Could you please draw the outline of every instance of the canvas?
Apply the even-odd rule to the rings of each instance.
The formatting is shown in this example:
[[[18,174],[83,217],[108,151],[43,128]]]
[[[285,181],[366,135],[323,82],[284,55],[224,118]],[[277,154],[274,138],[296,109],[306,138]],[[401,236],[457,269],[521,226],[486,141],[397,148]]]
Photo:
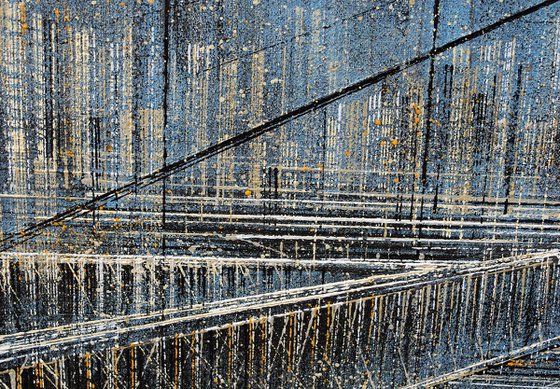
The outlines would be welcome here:
[[[560,100],[560,1],[547,0],[0,0],[0,388],[281,388],[560,387]]]

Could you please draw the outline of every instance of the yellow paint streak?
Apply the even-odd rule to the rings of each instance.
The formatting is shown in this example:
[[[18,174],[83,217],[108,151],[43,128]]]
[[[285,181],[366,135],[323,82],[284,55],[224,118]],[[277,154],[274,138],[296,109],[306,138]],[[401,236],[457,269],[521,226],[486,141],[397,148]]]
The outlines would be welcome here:
[[[179,364],[179,338],[178,334],[175,335],[174,344],[174,388],[177,389],[178,387]]]
[[[373,327],[374,312],[375,304],[375,295],[372,295],[371,297],[370,322],[368,333],[366,351],[366,353],[369,353],[370,343]]]
[[[326,333],[325,344],[324,361],[328,361],[328,355],[330,336],[331,316],[332,309],[330,303],[327,303],[327,318]]]
[[[24,35],[26,34],[28,30],[28,26],[26,18],[25,2],[20,2],[19,5],[20,16],[21,30],[22,35]]]
[[[290,373],[291,371],[291,363],[293,351],[293,344],[294,316],[293,312],[290,312],[289,316],[288,329],[288,346],[287,367],[287,372]]]
[[[196,352],[195,348],[196,342],[196,333],[192,331],[191,338],[191,354],[192,358],[191,369],[191,388],[196,388],[195,383],[196,363]]]
[[[232,383],[231,382],[232,358],[233,354],[232,356],[233,331],[233,327],[231,323],[230,323],[228,327],[228,384]]]
[[[130,352],[131,356],[130,364],[131,362],[131,388],[135,388],[136,384],[135,379],[135,368],[136,370],[135,363],[135,348],[133,345]]]
[[[318,305],[315,305],[312,315],[313,325],[313,331],[311,341],[311,361],[314,361],[316,342],[317,321],[318,309]]]
[[[37,362],[39,363],[34,364],[34,370],[36,378],[36,387],[41,389],[45,387],[44,385],[43,366],[43,365],[41,361]]]
[[[88,389],[92,389],[91,380],[91,370],[90,355],[87,351],[85,354],[85,360],[86,380],[86,388]]]
[[[113,387],[116,389],[118,389],[118,351],[115,347],[112,351],[113,355]]]
[[[22,389],[22,384],[21,369],[22,368],[18,367],[16,369],[16,388],[18,389]]]
[[[525,367],[530,366],[528,367],[534,366],[534,363],[529,362],[518,359],[514,359],[509,361],[506,363],[506,366],[511,367]]]
[[[266,317],[262,319],[262,323],[261,348],[261,375],[264,376],[264,372],[266,364],[266,355],[267,347],[265,347],[267,338],[267,321]]]

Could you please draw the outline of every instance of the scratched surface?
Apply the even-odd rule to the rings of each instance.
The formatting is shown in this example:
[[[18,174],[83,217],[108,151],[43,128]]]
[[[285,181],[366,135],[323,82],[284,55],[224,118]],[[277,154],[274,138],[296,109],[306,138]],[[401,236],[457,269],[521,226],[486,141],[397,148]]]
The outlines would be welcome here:
[[[560,248],[560,1],[550,0],[217,0],[48,0],[26,1],[0,0],[0,250],[0,366],[0,387],[62,387],[78,377],[79,387],[168,386],[263,387],[268,376],[280,386],[351,387],[410,385],[468,367],[475,360],[506,357],[516,350],[560,336],[556,313],[547,313],[556,298],[557,271],[512,266],[492,284],[483,276],[475,288],[465,280],[458,298],[413,287],[392,303],[402,317],[389,317],[383,306],[366,310],[341,303],[341,316],[351,324],[333,329],[326,297],[317,299],[317,313],[281,303],[300,290],[340,293],[372,275],[405,283],[421,271],[436,279],[450,276],[457,265],[490,271],[478,262]],[[430,369],[394,350],[423,346],[387,343],[394,351],[367,355],[372,338],[343,338],[348,330],[365,331],[363,315],[375,311],[383,332],[406,328],[408,300],[433,302],[450,321],[449,333],[464,334],[457,344],[434,333],[433,323],[414,330],[433,344]],[[33,329],[59,340],[72,325],[101,331],[101,326],[124,329],[94,350],[85,343],[47,351],[48,347],[10,357],[10,347],[20,347],[22,334]],[[216,321],[218,329],[194,320],[184,327],[164,324],[167,315],[183,319],[203,315],[196,307],[224,303],[238,315],[226,317],[238,335],[227,334],[227,321]],[[484,331],[471,319],[488,308],[510,338],[489,338],[484,348],[468,336]],[[215,339],[230,339],[229,351],[217,346],[200,354],[220,372],[217,378],[190,357],[207,330]],[[237,354],[248,349],[275,350],[283,357],[262,362],[275,373],[264,374],[254,353]],[[271,326],[267,336],[250,317],[281,316],[284,329]],[[330,354],[365,345],[362,363],[351,358],[334,362]],[[479,350],[449,364],[444,353],[475,345]],[[315,340],[299,326],[296,317],[322,325]],[[130,342],[139,342],[158,354],[158,363],[137,353]],[[126,320],[143,317],[151,331],[129,330]],[[398,358],[402,366],[392,370],[367,358]],[[524,328],[508,328],[513,310],[530,323]],[[473,299],[472,311],[454,311],[456,298]],[[245,366],[241,375],[232,376],[228,352]],[[480,382],[458,374],[449,376],[454,386]],[[134,371],[147,359],[146,368],[156,371],[143,381]],[[322,358],[307,349],[307,339],[322,343]],[[298,373],[295,360],[322,362]],[[274,312],[263,313],[273,297],[281,301]],[[185,367],[175,367],[171,360],[193,365],[187,379]],[[271,345],[263,349],[254,337],[258,334]],[[546,280],[548,288],[536,288],[536,280]],[[536,312],[528,308],[535,301],[543,301]],[[117,378],[108,378],[107,369],[117,370]],[[46,379],[52,366],[61,371]],[[338,380],[346,371],[352,378]],[[532,326],[541,326],[535,338]],[[355,299],[366,299],[354,290]]]

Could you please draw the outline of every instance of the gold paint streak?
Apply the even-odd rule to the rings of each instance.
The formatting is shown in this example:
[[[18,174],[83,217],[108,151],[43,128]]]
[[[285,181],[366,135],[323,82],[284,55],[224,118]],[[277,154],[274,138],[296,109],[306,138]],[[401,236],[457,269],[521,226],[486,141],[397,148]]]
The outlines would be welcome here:
[[[313,364],[315,356],[316,340],[317,324],[318,308],[319,310],[318,305],[315,305],[314,310],[313,308],[312,315],[313,329],[311,341],[311,361]]]
[[[112,351],[113,355],[113,387],[116,389],[118,389],[118,349],[114,348],[113,349]]]
[[[178,334],[175,335],[174,344],[174,388],[177,389],[178,387],[179,364],[179,339]]]
[[[228,326],[228,384],[231,384],[231,376],[232,366],[233,352],[232,347],[233,339],[233,325],[230,323]]]
[[[135,368],[136,370],[135,361],[135,346],[133,345],[132,344],[130,353],[131,357],[130,363],[131,369],[131,388],[133,389],[136,387],[135,376],[136,373]]]
[[[86,388],[88,389],[92,389],[91,382],[91,372],[90,359],[90,355],[87,351],[85,354],[85,360],[86,380]]]
[[[370,323],[368,333],[366,349],[366,354],[369,354],[371,339],[373,328],[373,323],[375,311],[375,306],[376,298],[373,294],[370,298],[371,303],[370,316]]]
[[[267,319],[266,317],[262,319],[262,323],[261,348],[261,376],[264,376],[265,371],[266,361],[267,341]]]
[[[22,368],[18,367],[16,369],[16,385],[17,389],[22,389],[22,384],[21,369]]]
[[[191,388],[195,389],[195,383],[196,363],[196,351],[195,347],[196,343],[196,333],[193,331],[191,335],[191,355],[192,359],[191,368]]]
[[[327,304],[327,318],[325,346],[324,355],[324,361],[327,362],[329,358],[328,357],[328,353],[330,337],[331,315],[332,311],[330,302],[328,303]]]
[[[288,325],[288,345],[287,366],[287,372],[290,373],[291,371],[291,365],[293,350],[293,326],[294,316],[293,312],[289,312]]]
[[[27,33],[28,29],[28,25],[26,15],[25,5],[24,1],[19,3],[20,16],[21,30],[21,34],[24,35]]]

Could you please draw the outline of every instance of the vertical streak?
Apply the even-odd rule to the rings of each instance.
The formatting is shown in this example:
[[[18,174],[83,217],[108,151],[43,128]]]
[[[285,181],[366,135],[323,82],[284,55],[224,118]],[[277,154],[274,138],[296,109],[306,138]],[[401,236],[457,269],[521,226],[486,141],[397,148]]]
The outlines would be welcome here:
[[[507,133],[506,138],[505,162],[504,163],[505,168],[504,175],[505,198],[504,203],[504,214],[508,214],[509,199],[512,187],[511,179],[514,172],[515,154],[514,147],[515,149],[517,124],[519,117],[519,103],[522,85],[522,78],[523,68],[521,64],[518,69],[516,89],[513,96],[513,104],[506,129]]]
[[[247,387],[250,388],[252,387],[252,372],[253,366],[252,368],[253,360],[253,348],[254,344],[253,339],[253,321],[252,317],[250,317],[248,323],[248,353],[247,376]]]
[[[435,53],[439,20],[440,4],[440,0],[434,0],[433,20],[432,43],[432,48],[430,52],[430,65],[429,72],[428,91],[426,113],[425,124],[426,122],[425,141],[422,168],[422,174],[421,178],[422,182],[422,192],[420,212],[420,221],[423,221],[424,196],[426,191],[427,177],[427,167],[429,154],[431,131],[431,119],[433,107],[433,97],[435,66]],[[421,235],[422,225],[420,224],[419,229]]]
[[[164,13],[163,17],[164,21],[163,52],[163,99],[162,103],[163,119],[163,136],[162,140],[163,146],[163,169],[165,169],[167,164],[167,144],[166,133],[168,129],[168,115],[169,81],[169,32],[171,0],[164,0]],[[166,220],[166,202],[167,178],[164,178],[162,182],[162,247],[163,255],[165,255],[166,251],[165,226]]]
[[[85,360],[86,380],[86,388],[88,389],[92,389],[92,377],[91,372],[90,355],[87,351],[85,354]]]
[[[294,319],[294,313],[290,311],[288,319],[288,337],[287,341],[288,345],[287,360],[287,372],[290,373],[292,368],[291,366],[292,362],[293,354],[293,339],[294,333],[293,335]]]
[[[54,89],[52,71],[52,54],[51,25],[50,20],[44,17],[43,24],[43,52],[44,62],[43,66],[45,98],[45,129],[46,151],[46,155],[47,159],[51,159],[53,155],[54,117],[54,106],[53,108]]]
[[[164,0],[163,20],[164,24],[163,49],[162,58],[163,56],[163,99],[162,103],[163,119],[163,131],[162,135],[163,151],[163,164],[162,168],[165,169],[167,165],[167,143],[166,134],[168,130],[168,113],[169,83],[169,32],[171,0]],[[161,239],[162,255],[166,256],[166,206],[167,184],[167,178],[162,179],[162,232]],[[162,284],[159,292],[161,303],[160,302],[162,320],[164,320],[165,300],[165,289]],[[159,283],[164,283],[163,268],[162,263],[158,265]],[[160,357],[161,366],[166,366],[165,356],[165,352],[161,352]],[[160,385],[163,383],[162,376],[158,377]],[[163,338],[163,328],[162,331],[162,340]]]
[[[113,384],[112,388],[118,389],[118,351],[115,347],[112,351],[113,355],[112,357],[113,359]]]
[[[264,317],[261,323],[262,324],[261,343],[261,364],[260,368],[261,374],[261,378],[266,376],[267,352],[267,319],[268,318]]]
[[[132,345],[130,351],[130,360],[131,380],[131,388],[134,389],[136,386],[136,380],[135,373],[136,375],[135,356],[135,349],[134,345]]]
[[[191,335],[191,360],[192,358],[191,367],[191,388],[196,388],[195,384],[196,382],[196,375],[195,377],[196,371],[196,333],[193,331]]]
[[[174,389],[177,389],[178,387],[179,364],[179,338],[178,334],[175,335],[174,344]]]
[[[229,322],[228,329],[228,377],[227,375],[228,387],[231,383],[231,378],[233,355],[233,348],[232,350],[233,344],[233,325]]]
[[[18,367],[16,369],[16,388],[18,389],[22,389],[22,380],[21,369],[22,368]]]
[[[323,112],[324,112],[323,121],[323,132],[322,139],[323,137],[322,152],[322,159],[321,164],[322,162],[321,175],[321,204],[321,211],[324,207],[325,191],[325,169],[326,163],[327,141],[327,129],[328,125],[327,114],[327,108],[325,108]]]

